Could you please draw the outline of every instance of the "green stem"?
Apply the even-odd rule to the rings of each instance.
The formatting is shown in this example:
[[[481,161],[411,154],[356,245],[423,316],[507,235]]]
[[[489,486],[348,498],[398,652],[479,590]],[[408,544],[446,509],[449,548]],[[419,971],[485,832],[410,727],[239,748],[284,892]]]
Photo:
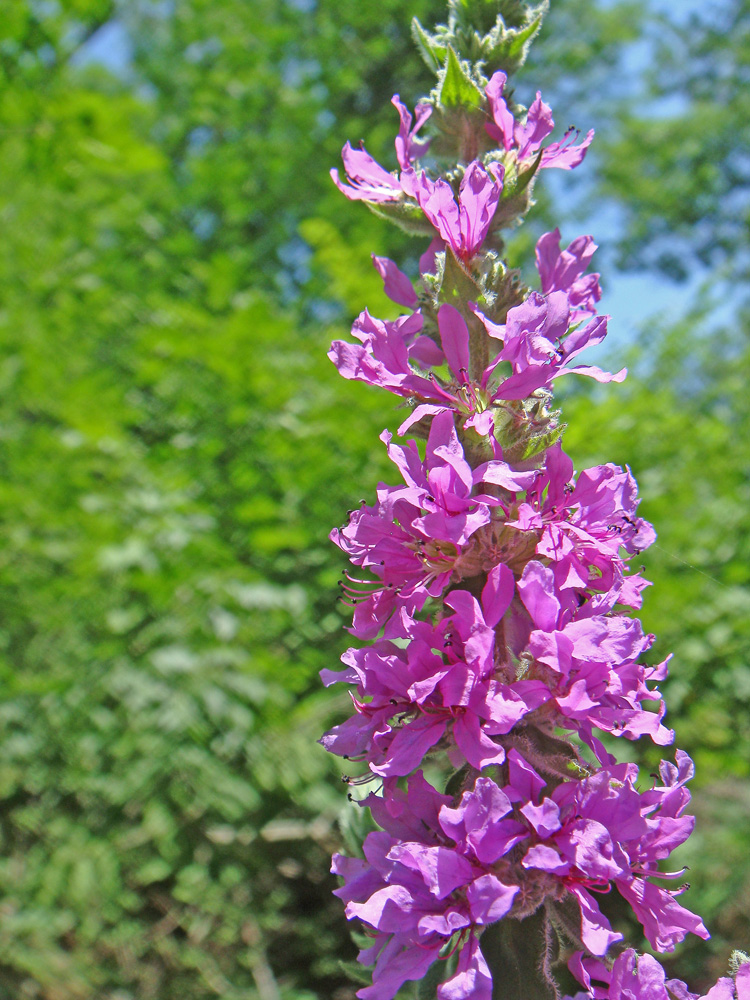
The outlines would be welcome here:
[[[481,948],[493,978],[493,1000],[560,1000],[560,993],[551,975],[550,967],[555,957],[553,953],[555,938],[544,908],[540,907],[532,916],[522,921],[506,919],[490,926],[481,937]]]

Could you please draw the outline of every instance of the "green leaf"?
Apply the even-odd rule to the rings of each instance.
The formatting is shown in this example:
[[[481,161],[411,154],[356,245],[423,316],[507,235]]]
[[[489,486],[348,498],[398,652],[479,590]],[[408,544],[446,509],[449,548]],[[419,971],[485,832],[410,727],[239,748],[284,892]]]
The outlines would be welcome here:
[[[482,291],[479,285],[461,264],[450,250],[446,250],[442,284],[440,288],[439,298],[441,302],[453,305],[463,313],[467,313],[469,317],[473,319],[473,314],[469,313],[465,303],[478,301]]]
[[[458,58],[452,47],[448,46],[445,68],[439,91],[439,104],[448,107],[479,108],[484,102],[484,96]]]
[[[375,203],[365,202],[372,213],[395,224],[409,235],[430,236],[434,235],[434,228],[422,211],[416,204],[408,202]]]
[[[542,160],[544,150],[540,149],[539,153],[531,164],[519,173],[515,184],[513,187],[513,194],[520,194],[529,184],[538,170]]]
[[[431,70],[438,73],[444,64],[446,53],[446,46],[439,44],[436,38],[425,31],[416,17],[411,22],[412,37],[423,59]]]
[[[355,983],[370,986],[372,983],[372,973],[362,966],[355,962],[350,961],[338,960],[337,965],[349,980]]]

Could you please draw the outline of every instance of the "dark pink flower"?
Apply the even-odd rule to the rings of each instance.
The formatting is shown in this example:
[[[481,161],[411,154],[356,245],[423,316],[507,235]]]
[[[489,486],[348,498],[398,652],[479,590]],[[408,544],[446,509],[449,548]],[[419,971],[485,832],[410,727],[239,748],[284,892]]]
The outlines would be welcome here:
[[[460,185],[457,201],[451,186],[441,178],[436,181],[430,180],[424,172],[419,176],[416,187],[416,197],[424,213],[437,230],[445,243],[450,246],[455,256],[462,260],[470,260],[480,248],[490,228],[503,188],[503,167],[493,162],[486,168],[478,161],[473,161],[466,169]]]
[[[561,291],[566,293],[570,307],[573,321],[580,321],[596,314],[596,303],[600,300],[599,273],[585,274],[597,246],[590,236],[581,236],[572,241],[566,250],[560,251],[560,233],[558,228],[552,232],[544,234],[536,244],[536,262],[543,294],[548,295],[552,292]]]
[[[684,982],[677,980],[667,980],[664,970],[656,959],[649,955],[637,955],[634,949],[628,949],[616,958],[610,971],[602,962],[578,952],[570,959],[569,969],[588,992],[577,994],[576,1000],[652,1000],[750,1000],[750,963],[741,965],[734,978],[721,977],[706,995],[701,996],[688,990]]]
[[[400,127],[395,143],[397,157],[401,171],[400,175],[389,173],[374,160],[363,146],[359,149],[353,149],[348,141],[342,151],[342,159],[349,184],[340,181],[338,170],[332,168],[330,173],[335,185],[351,200],[363,200],[375,203],[393,202],[414,194],[414,177],[413,164],[417,158],[425,152],[429,142],[417,139],[417,133],[431,113],[431,106],[423,103],[416,107],[416,124],[411,128],[412,116],[400,100],[398,95],[394,95],[392,102],[399,113]]]
[[[521,864],[527,869],[540,869],[563,883],[579,902],[582,918],[581,940],[592,954],[601,956],[619,936],[613,933],[590,891],[607,891],[612,884],[631,905],[651,945],[659,951],[669,951],[690,932],[706,939],[709,935],[701,919],[680,905],[675,898],[682,890],[665,890],[650,880],[677,878],[684,873],[663,873],[658,866],[675,847],[683,843],[693,830],[693,817],[682,815],[689,798],[683,785],[692,775],[692,763],[684,753],[677,751],[677,769],[663,762],[661,777],[664,782],[641,794],[637,791],[638,769],[635,764],[610,765],[580,781],[565,782],[554,788],[548,798],[522,805],[520,812],[530,825],[530,845]],[[523,791],[514,788],[512,783],[504,789],[508,797],[523,801]]]
[[[499,143],[506,152],[515,151],[518,161],[522,164],[534,159],[541,152],[540,168],[552,167],[572,169],[581,163],[594,136],[592,129],[580,143],[575,142],[580,134],[573,128],[569,129],[561,141],[542,147],[542,142],[553,132],[554,124],[550,107],[544,103],[539,92],[528,111],[524,122],[516,122],[508,107],[504,95],[504,88],[508,77],[501,71],[497,71],[490,80],[485,90],[493,120],[485,125],[487,133]]]
[[[357,918],[377,932],[374,945],[359,955],[362,964],[373,965],[373,985],[357,992],[361,1000],[390,1000],[404,982],[422,978],[443,947],[457,934],[458,963],[454,975],[437,989],[438,1000],[491,1000],[492,980],[474,932],[504,917],[512,907],[519,886],[504,884],[490,869],[491,864],[509,850],[517,840],[497,813],[510,812],[511,804],[493,782],[479,778],[474,789],[464,793],[457,809],[449,808],[447,797],[438,795],[419,774],[410,777],[406,796],[387,780],[383,798],[372,795],[365,801],[384,830],[369,834],[364,843],[365,862],[336,855],[332,870],[343,877],[346,883],[335,893],[347,901],[347,918]],[[422,818],[416,831],[411,821],[405,830],[400,815],[412,810]],[[469,843],[463,835],[468,827],[479,838]],[[416,834],[413,840],[402,839],[413,829]],[[388,805],[392,792],[396,803]]]
[[[502,564],[490,573],[482,594],[482,605],[466,591],[453,590],[445,601],[456,613],[443,619],[438,626],[412,620],[404,611],[388,628],[395,638],[409,639],[406,649],[387,639],[364,649],[349,649],[342,658],[349,669],[340,673],[324,670],[321,675],[325,684],[342,681],[357,685],[354,716],[324,735],[320,742],[333,753],[367,763],[371,772],[384,776],[408,774],[420,765],[425,754],[443,739],[455,765],[467,762],[477,770],[504,761],[504,749],[491,737],[509,732],[519,721],[551,696],[542,681],[516,679],[512,663],[502,664],[495,650],[495,628],[514,598],[513,574]],[[509,681],[502,680],[503,667]]]
[[[513,375],[501,381],[492,394],[492,400],[512,400],[523,399],[539,389],[551,387],[556,378],[569,373],[585,374],[599,382],[623,381],[627,373],[626,368],[613,375],[594,366],[571,366],[569,362],[588,347],[601,343],[607,334],[607,317],[594,317],[584,325],[574,326],[567,292],[553,290],[545,297],[533,291],[524,302],[509,311],[505,326],[494,324],[477,311],[490,336],[503,341],[503,347],[496,361],[510,361]]]
[[[490,508],[498,504],[498,498],[474,491],[479,483],[514,475],[502,461],[486,463],[474,471],[466,460],[450,412],[441,412],[433,419],[424,463],[413,441],[405,447],[393,445],[388,431],[382,435],[391,458],[404,476],[405,487],[379,486],[377,503],[371,507],[363,506],[351,513],[348,525],[331,533],[331,539],[346,553],[355,565],[365,568],[375,577],[371,581],[351,579],[344,589],[355,609],[352,632],[362,638],[373,638],[393,612],[403,608],[410,614],[422,607],[428,596],[439,597],[451,579],[459,580],[477,572],[472,539],[477,530],[490,521]]]

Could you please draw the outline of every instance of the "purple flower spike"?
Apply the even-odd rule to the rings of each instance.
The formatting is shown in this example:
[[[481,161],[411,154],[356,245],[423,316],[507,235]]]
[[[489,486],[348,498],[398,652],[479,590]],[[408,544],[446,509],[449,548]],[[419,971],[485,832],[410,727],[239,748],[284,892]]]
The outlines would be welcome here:
[[[598,316],[599,274],[589,271],[597,244],[586,234],[562,248],[559,228],[541,236],[536,245],[539,290],[529,289],[502,258],[502,231],[516,224],[532,200],[521,193],[538,168],[572,169],[582,162],[593,136],[570,129],[555,142],[553,113],[538,91],[526,113],[516,115],[504,71],[488,80],[485,105],[453,114],[440,97],[418,104],[413,115],[395,94],[397,169],[389,173],[362,148],[343,147],[345,178],[331,172],[342,193],[409,230],[435,230],[428,248],[420,247],[418,286],[389,258],[372,255],[385,293],[403,312],[395,320],[378,320],[365,309],[352,324],[352,342],[334,341],[329,356],[343,377],[384,388],[409,405],[398,434],[412,428],[417,439],[397,444],[389,430],[380,435],[401,482],[379,484],[373,504],[363,502],[330,537],[355,566],[340,581],[343,602],[353,608],[352,635],[370,642],[344,652],[341,669],[320,671],[324,685],[347,684],[352,714],[322,736],[323,747],[347,760],[346,783],[376,789],[351,808],[368,807],[376,828],[365,837],[361,857],[334,856],[333,866],[348,919],[361,921],[369,940],[357,958],[372,970],[372,983],[358,990],[359,1000],[390,1000],[440,962],[427,980],[436,1000],[490,1000],[502,987],[481,937],[489,924],[539,915],[576,949],[569,967],[583,989],[573,1000],[750,1000],[750,962],[699,998],[650,956],[609,953],[621,937],[598,904],[601,895],[615,890],[630,906],[653,949],[669,952],[688,935],[709,936],[700,918],[681,905],[683,871],[669,870],[668,857],[689,838],[695,819],[687,813],[693,764],[679,749],[648,783],[635,764],[618,764],[609,736],[672,743],[658,683],[667,677],[668,658],[655,666],[645,660],[654,640],[633,615],[649,582],[630,566],[657,536],[638,512],[637,485],[629,469],[606,463],[576,473],[559,440],[561,426],[550,397],[557,378],[572,373],[619,383],[626,374],[579,363],[579,355],[606,337],[608,316]],[[422,131],[435,107],[436,147],[428,165]],[[420,768],[444,778],[442,795],[426,781]],[[479,80],[483,63],[462,66]],[[540,940],[537,970],[548,968]],[[476,133],[481,122],[496,148]]]

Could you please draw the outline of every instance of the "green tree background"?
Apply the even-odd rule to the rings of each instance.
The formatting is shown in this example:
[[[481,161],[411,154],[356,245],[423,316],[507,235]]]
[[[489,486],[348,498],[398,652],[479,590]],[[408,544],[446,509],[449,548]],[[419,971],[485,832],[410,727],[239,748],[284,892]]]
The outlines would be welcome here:
[[[0,17],[0,462],[1,583],[0,632],[0,1000],[350,1000],[354,991],[340,965],[354,954],[327,864],[352,819],[333,764],[313,742],[345,706],[318,686],[317,670],[334,664],[347,642],[335,584],[342,565],[326,534],[387,473],[377,434],[398,415],[388,397],[339,380],[324,351],[366,303],[379,316],[392,309],[368,260],[371,250],[413,263],[421,247],[338,195],[326,175],[347,137],[391,163],[395,90],[411,103],[432,85],[407,36],[410,16],[432,24],[444,14],[439,0],[340,3],[333,0],[11,0]],[[684,310],[657,316],[627,348],[633,378],[603,393],[567,390],[568,447],[579,467],[598,460],[630,464],[660,541],[644,558],[655,586],[646,598],[645,625],[660,636],[655,655],[676,651],[667,697],[679,741],[696,759],[695,805],[700,824],[683,857],[691,867],[690,903],[712,926],[714,940],[682,950],[679,969],[700,986],[723,971],[730,946],[750,945],[750,716],[750,427],[747,269],[750,7],[748,0],[717,0],[664,15],[657,1],[553,0],[551,16],[520,86],[543,86],[565,118],[598,125],[598,145],[563,201],[545,190],[513,253],[527,256],[535,234],[562,217],[568,238],[617,211],[601,256],[605,280],[628,267],[684,282]],[[126,48],[120,62],[93,58],[107,39]],[[642,764],[657,759],[650,749],[633,747]]]

